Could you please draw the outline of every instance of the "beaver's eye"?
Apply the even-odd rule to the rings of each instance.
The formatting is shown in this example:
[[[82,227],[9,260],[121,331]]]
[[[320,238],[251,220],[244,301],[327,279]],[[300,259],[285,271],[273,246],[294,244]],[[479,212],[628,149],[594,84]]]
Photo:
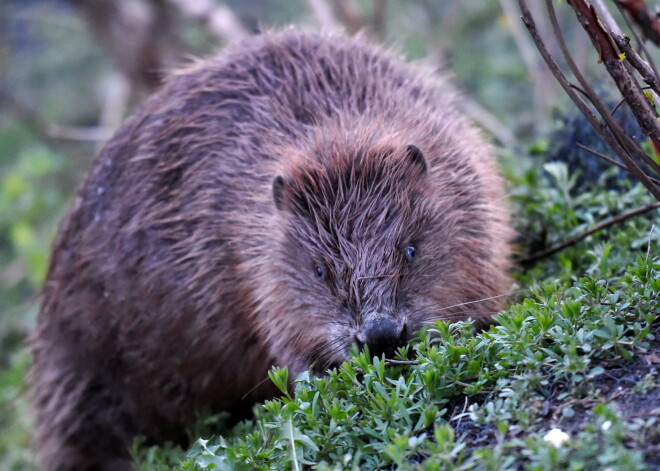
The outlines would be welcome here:
[[[409,262],[413,261],[416,255],[416,249],[414,246],[410,245],[411,246],[406,247],[405,252],[406,257]]]
[[[319,281],[324,281],[325,277],[325,271],[323,267],[321,266],[317,266],[315,270],[316,276]]]

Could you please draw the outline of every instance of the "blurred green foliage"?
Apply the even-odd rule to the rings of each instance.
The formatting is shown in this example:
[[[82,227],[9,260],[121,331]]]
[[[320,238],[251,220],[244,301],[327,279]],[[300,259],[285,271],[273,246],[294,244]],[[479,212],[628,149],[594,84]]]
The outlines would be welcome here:
[[[65,156],[35,141],[20,128],[11,126],[0,130],[0,154],[3,158],[0,169],[0,403],[0,470],[31,470],[32,453],[28,445],[30,416],[25,392],[24,379],[29,361],[29,356],[23,343],[35,321],[37,306],[36,293],[45,276],[51,239],[58,221],[65,209],[66,203],[71,196],[71,187],[61,184],[71,172],[70,163]]]
[[[0,180],[0,264],[3,268],[0,274],[0,310],[3,322],[0,326],[0,345],[4,344],[8,348],[17,340],[16,335],[23,335],[34,320],[34,295],[44,278],[48,261],[48,249],[56,224],[64,209],[64,203],[71,197],[70,188],[61,186],[60,177],[67,172],[69,165],[64,156],[36,142],[19,143],[2,164],[2,176]],[[3,153],[11,146],[11,139],[5,139],[0,132],[0,140]],[[5,349],[0,351],[0,366],[6,366]]]

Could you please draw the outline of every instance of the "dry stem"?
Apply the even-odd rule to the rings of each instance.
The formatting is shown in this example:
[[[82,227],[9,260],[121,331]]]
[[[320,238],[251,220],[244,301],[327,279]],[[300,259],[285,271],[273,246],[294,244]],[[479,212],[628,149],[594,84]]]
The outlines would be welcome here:
[[[613,0],[631,15],[636,22],[641,28],[645,36],[656,44],[660,46],[660,20],[649,12],[644,0]]]
[[[594,227],[584,232],[565,241],[552,246],[544,250],[520,259],[518,261],[521,265],[526,265],[559,252],[564,249],[576,244],[590,235],[616,224],[623,222],[632,217],[645,213],[654,209],[660,208],[660,202],[656,202],[640,207],[636,208],[604,221],[598,224]]]
[[[637,180],[646,186],[656,199],[660,200],[660,186],[656,185],[644,171],[637,164],[630,152],[642,153],[647,159],[651,159],[639,147],[623,130],[613,118],[607,109],[594,92],[575,64],[564,42],[556,20],[551,2],[546,2],[551,19],[553,30],[569,66],[578,79],[585,94],[602,116],[612,132],[605,127],[581,97],[574,90],[575,86],[569,82],[549,52],[543,40],[538,33],[536,25],[525,0],[518,0],[522,15],[522,19],[529,31],[544,60],[555,77],[567,94],[585,116],[592,126],[603,138]],[[602,28],[594,28],[594,34],[598,35],[598,39],[595,43],[603,59],[619,61],[618,54]]]

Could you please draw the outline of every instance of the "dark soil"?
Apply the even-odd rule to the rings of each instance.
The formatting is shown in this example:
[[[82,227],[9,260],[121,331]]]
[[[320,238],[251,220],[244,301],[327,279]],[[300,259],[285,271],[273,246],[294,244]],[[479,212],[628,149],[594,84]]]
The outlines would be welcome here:
[[[556,426],[571,434],[578,433],[591,418],[593,407],[600,403],[615,404],[626,423],[637,419],[648,420],[654,417],[656,426],[644,443],[630,440],[630,447],[635,448],[644,454],[646,463],[653,469],[660,469],[660,323],[656,323],[652,330],[652,338],[648,351],[637,355],[630,361],[624,361],[621,357],[592,363],[592,368],[599,366],[606,371],[592,379],[585,379],[576,385],[565,381],[557,381],[549,385],[547,389],[549,393],[537,414],[537,424],[530,428],[512,428],[508,433],[508,438],[520,438],[524,433],[545,430]],[[466,444],[468,450],[485,447],[495,446],[498,440],[497,432],[494,427],[478,425],[463,414],[467,409],[464,397],[451,402],[452,412],[450,422],[454,427],[456,433]],[[654,375],[646,388],[640,388],[640,382],[650,374]],[[565,394],[568,390],[572,391],[572,398],[566,401]]]

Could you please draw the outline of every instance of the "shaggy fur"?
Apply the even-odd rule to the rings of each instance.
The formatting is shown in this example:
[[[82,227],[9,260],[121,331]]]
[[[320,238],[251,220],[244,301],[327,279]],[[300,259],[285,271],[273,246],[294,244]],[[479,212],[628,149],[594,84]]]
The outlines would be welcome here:
[[[123,126],[104,148],[57,235],[33,344],[35,362],[31,372],[31,389],[37,411],[37,441],[44,471],[131,469],[126,449],[138,433],[152,442],[185,441],[184,430],[193,424],[198,412],[239,409],[276,393],[265,379],[271,365],[290,366],[290,378],[314,363],[317,373],[342,361],[368,320],[388,318],[401,330],[401,341],[435,318],[486,320],[498,310],[508,285],[507,271],[511,231],[490,149],[429,76],[402,64],[389,54],[356,40],[288,31],[254,38],[176,75]],[[405,257],[408,245],[416,248],[414,261]]]

